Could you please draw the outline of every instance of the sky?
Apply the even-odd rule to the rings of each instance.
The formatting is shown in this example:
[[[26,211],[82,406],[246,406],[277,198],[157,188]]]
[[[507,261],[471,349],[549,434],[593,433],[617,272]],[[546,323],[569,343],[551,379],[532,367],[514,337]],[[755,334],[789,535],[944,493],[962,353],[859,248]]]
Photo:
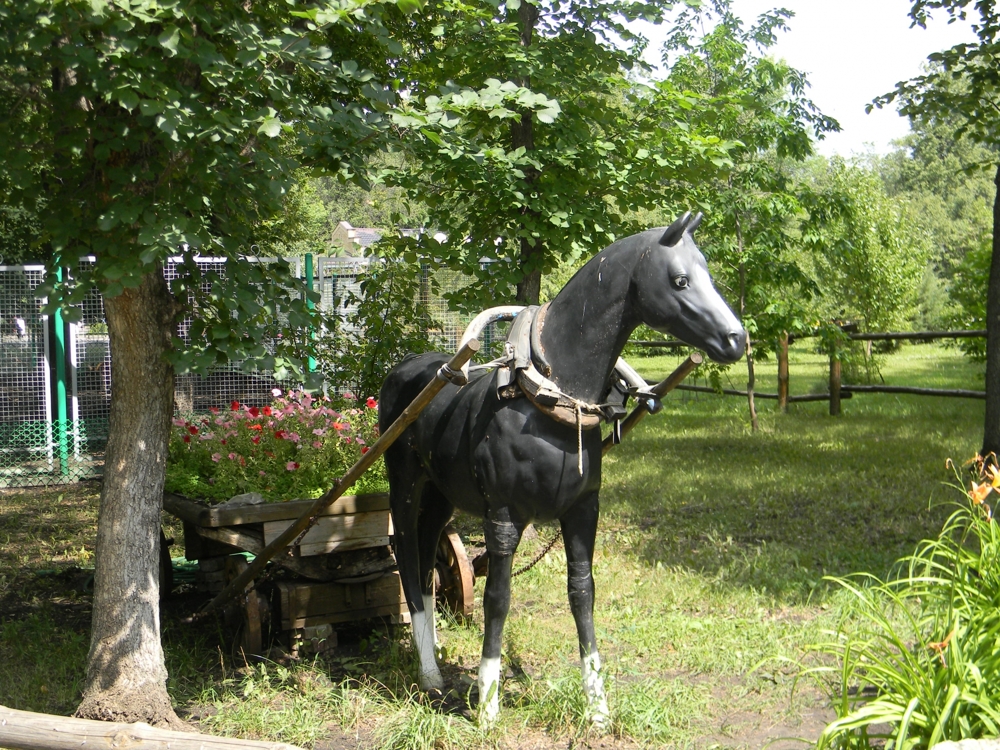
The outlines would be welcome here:
[[[781,33],[771,53],[806,73],[811,86],[809,94],[821,111],[839,121],[843,132],[828,135],[817,147],[821,154],[848,156],[869,152],[885,153],[890,150],[890,142],[908,133],[907,118],[900,117],[893,106],[867,114],[864,107],[877,96],[891,91],[897,82],[919,75],[928,54],[976,38],[967,23],[948,24],[946,15],[942,11],[929,22],[926,29],[910,28],[910,0],[733,0],[733,9],[748,24],[761,13],[776,7],[783,7],[795,13],[786,32]],[[657,50],[656,31],[647,32]]]

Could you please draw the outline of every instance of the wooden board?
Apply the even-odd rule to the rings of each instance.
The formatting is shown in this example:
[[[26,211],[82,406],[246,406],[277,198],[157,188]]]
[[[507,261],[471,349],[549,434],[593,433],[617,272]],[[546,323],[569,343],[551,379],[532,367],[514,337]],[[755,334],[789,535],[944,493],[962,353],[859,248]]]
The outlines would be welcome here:
[[[373,511],[348,514],[321,516],[297,546],[299,556],[317,555],[337,551],[387,545],[393,532],[390,513],[386,510]],[[288,520],[264,522],[263,526],[264,532],[264,543],[268,544],[283,533],[292,524]]]
[[[384,616],[398,616],[408,614],[408,610],[402,590],[398,573],[393,572],[369,582],[348,584],[336,583],[304,583],[284,580],[276,584],[280,593],[282,629],[310,627],[323,624],[345,622]]]
[[[183,520],[197,525],[209,527],[229,526],[283,520],[294,520],[307,511],[314,500],[302,500],[225,508],[212,506],[170,493],[164,493],[163,509]],[[388,493],[375,493],[364,495],[350,495],[339,498],[324,511],[322,515],[333,515],[362,513],[389,509]]]

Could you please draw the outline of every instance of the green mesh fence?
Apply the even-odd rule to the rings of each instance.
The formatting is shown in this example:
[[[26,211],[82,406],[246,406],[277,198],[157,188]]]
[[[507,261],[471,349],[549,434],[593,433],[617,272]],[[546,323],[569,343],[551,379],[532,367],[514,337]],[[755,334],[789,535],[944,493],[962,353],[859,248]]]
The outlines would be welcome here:
[[[43,266],[0,266],[0,488],[55,485],[100,477],[103,469],[112,383],[112,369],[102,298],[93,290],[81,305],[82,321],[72,324],[41,314],[42,301],[34,296],[45,275]],[[207,376],[180,375],[176,381],[175,404],[181,412],[203,412],[214,406],[224,406],[235,400],[251,405],[269,404],[273,387],[281,385],[266,372],[244,373],[237,364],[217,369]],[[316,286],[322,294],[321,305],[337,308],[349,288],[357,288],[358,276],[369,262],[365,259],[317,258]],[[436,343],[444,349],[453,348],[469,320],[449,312],[441,295],[426,300],[438,325]],[[469,279],[441,271],[441,291],[462,288]],[[224,260],[204,257],[198,264],[224,272]],[[185,339],[190,322],[181,322],[177,335]],[[168,279],[176,275],[173,262],[164,267]],[[486,337],[503,339],[491,329]],[[345,317],[350,311],[340,307],[338,312]],[[80,266],[94,262],[83,258]]]

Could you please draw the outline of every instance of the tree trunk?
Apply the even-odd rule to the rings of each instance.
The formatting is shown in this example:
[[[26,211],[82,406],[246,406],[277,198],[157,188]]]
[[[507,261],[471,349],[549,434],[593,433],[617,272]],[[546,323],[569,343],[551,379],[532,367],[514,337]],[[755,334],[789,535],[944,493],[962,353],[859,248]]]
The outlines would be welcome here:
[[[755,371],[751,339],[748,332],[746,340],[746,358],[748,370],[748,380],[747,391],[748,407],[751,423],[752,432],[758,431],[759,425],[755,407],[754,391],[755,383]],[[741,320],[745,317],[746,297],[746,266],[743,258],[744,248],[741,224],[738,212],[735,216],[735,223],[740,261],[738,269],[739,273],[740,297],[739,303]]]
[[[516,300],[519,304],[534,305],[539,303],[541,284],[541,270],[539,266],[544,254],[543,246],[537,241],[522,235],[519,239],[520,246],[518,264],[523,274],[516,287]],[[534,150],[534,126],[533,116],[530,111],[523,111],[520,118],[512,121],[511,128],[512,149],[523,148],[527,151]],[[537,6],[527,2],[521,2],[516,12],[521,46],[526,49],[531,46],[533,33],[539,14]],[[519,85],[529,89],[531,84],[530,75],[524,73],[515,79]],[[536,171],[530,168],[525,171],[525,181],[530,186],[537,178]],[[538,215],[527,206],[522,209],[522,215],[533,220]],[[521,227],[522,232],[527,228],[523,221]],[[530,197],[530,191],[525,191],[525,195]]]
[[[86,682],[77,717],[122,722],[142,721],[160,727],[184,727],[174,712],[166,688],[166,671],[160,638],[159,603],[159,572],[160,517],[173,399],[173,368],[164,357],[170,346],[176,307],[159,267],[143,276],[140,286],[104,300],[114,380],[110,409],[109,435],[99,509],[91,641]]]
[[[993,230],[991,263],[987,293],[987,318],[986,371],[985,380],[986,400],[984,437],[981,454],[988,459],[992,456],[1000,455],[1000,165],[998,165],[995,180],[998,189],[995,197],[993,211]]]

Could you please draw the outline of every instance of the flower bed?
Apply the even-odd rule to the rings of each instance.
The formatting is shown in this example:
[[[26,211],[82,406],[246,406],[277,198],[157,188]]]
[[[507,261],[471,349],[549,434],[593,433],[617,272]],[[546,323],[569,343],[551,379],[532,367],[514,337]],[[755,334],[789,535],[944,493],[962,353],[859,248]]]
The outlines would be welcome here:
[[[315,398],[306,392],[292,390],[284,394],[275,388],[273,404],[263,407],[249,406],[233,401],[227,409],[212,408],[210,414],[175,418],[171,436],[165,491],[214,503],[223,502],[243,493],[258,492],[269,502],[318,498],[361,457],[378,437],[377,402],[372,397],[361,403],[349,396],[336,400],[325,397]],[[384,465],[380,459],[352,488],[353,495],[387,491]]]

